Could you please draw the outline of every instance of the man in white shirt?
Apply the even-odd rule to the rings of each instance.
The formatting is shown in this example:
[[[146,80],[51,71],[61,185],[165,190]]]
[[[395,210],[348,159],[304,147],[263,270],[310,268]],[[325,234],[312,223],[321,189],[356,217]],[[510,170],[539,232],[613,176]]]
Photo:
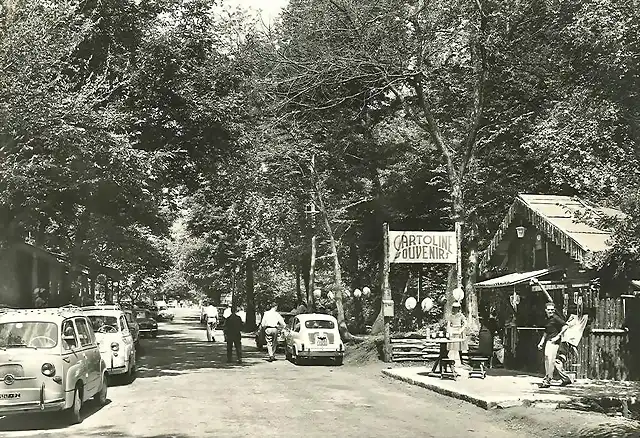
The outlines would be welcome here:
[[[216,307],[210,304],[205,310],[205,318],[207,334],[207,340],[210,342],[215,342],[214,333],[215,328],[216,330],[218,319],[218,311]]]
[[[277,347],[277,341],[279,329],[285,328],[286,324],[282,316],[277,311],[277,305],[274,305],[271,309],[265,312],[262,318],[261,325],[265,333],[267,348],[269,356],[269,361],[273,361],[276,360],[275,355]]]

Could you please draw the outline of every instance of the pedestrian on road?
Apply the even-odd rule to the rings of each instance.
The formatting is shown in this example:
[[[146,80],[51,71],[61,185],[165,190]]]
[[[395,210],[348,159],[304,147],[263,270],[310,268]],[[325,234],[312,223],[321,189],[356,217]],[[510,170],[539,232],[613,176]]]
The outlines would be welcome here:
[[[538,346],[539,351],[544,349],[545,376],[541,385],[542,388],[549,388],[554,375],[556,358],[561,339],[563,334],[568,328],[565,321],[561,317],[557,315],[554,302],[547,302],[545,309],[547,319],[543,336]]]
[[[242,363],[242,357],[241,334],[243,323],[241,316],[237,315],[235,306],[232,306],[231,313],[228,318],[226,318],[224,325],[224,330],[227,347],[227,363],[232,362],[232,351],[235,345],[237,360],[238,365]]]
[[[284,328],[286,324],[282,316],[277,312],[277,305],[274,305],[271,309],[264,313],[261,324],[265,332],[266,343],[269,357],[268,361],[276,361],[275,355],[277,347],[277,342],[279,329]]]

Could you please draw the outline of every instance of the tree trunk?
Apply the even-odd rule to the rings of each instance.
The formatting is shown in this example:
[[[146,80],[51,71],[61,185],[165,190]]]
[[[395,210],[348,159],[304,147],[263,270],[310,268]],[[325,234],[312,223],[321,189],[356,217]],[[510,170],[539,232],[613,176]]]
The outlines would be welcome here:
[[[254,265],[252,256],[248,256],[246,260],[246,280],[245,284],[246,288],[246,296],[247,302],[245,327],[247,331],[252,331],[256,329],[256,311],[255,306],[254,283]]]
[[[305,304],[306,302],[305,298],[306,294],[303,294],[301,285],[302,283],[302,270],[299,261],[295,263],[296,286],[296,294],[297,302],[298,306]]]
[[[78,286],[81,271],[80,266],[80,260],[83,254],[85,240],[89,226],[90,215],[89,211],[85,209],[78,218],[76,231],[74,236],[72,249],[71,251],[69,275],[69,298],[72,303],[76,297],[79,301],[82,297],[75,294],[81,294],[82,286]]]
[[[315,274],[316,252],[316,237],[315,231],[311,238],[311,253],[310,257],[309,280],[309,285],[307,293],[308,308],[310,312],[315,311],[315,300],[313,294],[314,289],[315,291]]]
[[[476,283],[478,263],[477,234],[477,224],[475,221],[470,224],[470,236],[468,240],[468,253],[465,280],[466,311],[468,318],[469,328],[474,332],[479,331],[480,326],[478,316],[478,302],[476,293],[473,285]]]

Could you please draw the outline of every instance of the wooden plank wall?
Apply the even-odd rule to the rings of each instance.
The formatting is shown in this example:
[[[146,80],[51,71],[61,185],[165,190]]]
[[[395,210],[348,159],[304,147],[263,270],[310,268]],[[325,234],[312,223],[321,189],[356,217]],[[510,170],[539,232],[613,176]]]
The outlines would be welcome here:
[[[622,328],[624,318],[621,298],[615,297],[599,296],[592,294],[589,298],[589,306],[594,305],[595,317],[578,348],[578,361],[580,365],[578,372],[579,378],[585,378],[609,380],[626,380],[628,376],[628,369],[625,360],[627,354],[626,350],[627,334]]]

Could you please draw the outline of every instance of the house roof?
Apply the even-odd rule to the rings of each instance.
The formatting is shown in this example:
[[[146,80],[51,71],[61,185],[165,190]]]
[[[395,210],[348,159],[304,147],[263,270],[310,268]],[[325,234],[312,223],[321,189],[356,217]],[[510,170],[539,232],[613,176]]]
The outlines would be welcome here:
[[[554,242],[572,258],[586,268],[591,268],[592,255],[605,251],[611,248],[609,241],[610,232],[596,228],[576,218],[577,214],[585,214],[597,217],[624,217],[624,213],[615,209],[590,205],[576,197],[549,195],[519,194],[512,205],[486,250],[480,262],[480,271],[485,273],[488,263],[506,234],[505,232],[513,222],[517,212],[523,213],[527,220],[549,239]]]

